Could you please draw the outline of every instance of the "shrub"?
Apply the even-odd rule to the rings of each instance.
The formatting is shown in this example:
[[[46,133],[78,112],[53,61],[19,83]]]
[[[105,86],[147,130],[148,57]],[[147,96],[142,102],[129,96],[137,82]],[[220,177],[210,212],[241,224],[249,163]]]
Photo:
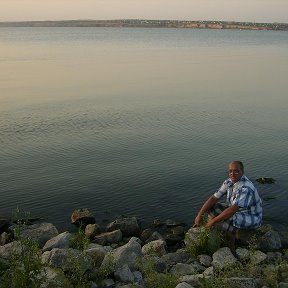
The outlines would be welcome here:
[[[186,249],[193,257],[197,257],[198,255],[203,254],[211,255],[215,252],[221,247],[224,242],[222,234],[219,230],[215,228],[207,230],[204,226],[199,227],[199,232],[196,239],[191,243],[187,245],[186,244]]]
[[[74,236],[70,241],[70,247],[78,250],[83,251],[87,249],[90,242],[89,238],[85,233],[85,229],[81,224],[77,232]]]
[[[153,255],[149,255],[148,261],[144,263],[140,261],[143,259],[139,259],[138,263],[138,267],[140,271],[144,274],[146,283],[148,288],[175,288],[179,282],[177,277],[174,275],[166,273],[159,273],[155,271],[155,265],[153,259]]]

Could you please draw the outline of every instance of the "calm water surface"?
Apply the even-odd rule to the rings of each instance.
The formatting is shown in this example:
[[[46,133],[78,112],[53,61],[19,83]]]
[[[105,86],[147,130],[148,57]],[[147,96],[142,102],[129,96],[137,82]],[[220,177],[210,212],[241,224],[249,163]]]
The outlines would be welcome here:
[[[226,164],[233,159],[241,159],[246,166],[246,175],[253,181],[259,177],[272,177],[276,179],[276,185],[257,185],[264,202],[264,221],[280,226],[287,225],[288,185],[287,173],[288,115],[287,111],[288,97],[288,36],[287,32],[267,31],[232,31],[175,29],[61,28],[0,28],[0,214],[9,214],[18,207],[23,211],[30,211],[32,216],[41,216],[54,223],[61,229],[70,229],[70,215],[75,208],[90,207],[94,212],[98,222],[115,219],[118,215],[138,216],[146,225],[156,218],[166,219],[171,218],[191,224],[203,201],[220,186],[226,175]]]

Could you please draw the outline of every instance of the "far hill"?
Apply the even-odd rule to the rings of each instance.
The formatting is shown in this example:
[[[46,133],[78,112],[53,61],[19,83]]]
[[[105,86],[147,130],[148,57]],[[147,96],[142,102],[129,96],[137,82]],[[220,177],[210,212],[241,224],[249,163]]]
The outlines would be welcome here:
[[[220,21],[189,21],[167,20],[143,20],[135,19],[129,20],[73,20],[51,21],[33,21],[11,22],[0,22],[0,27],[132,27],[155,28],[188,28],[211,29],[230,29],[253,30],[277,30],[288,31],[288,23],[264,23],[242,22]]]

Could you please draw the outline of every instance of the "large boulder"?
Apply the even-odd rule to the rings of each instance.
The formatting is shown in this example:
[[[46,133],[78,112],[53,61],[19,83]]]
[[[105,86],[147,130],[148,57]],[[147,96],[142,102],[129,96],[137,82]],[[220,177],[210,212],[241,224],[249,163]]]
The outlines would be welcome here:
[[[189,284],[185,282],[182,282],[178,284],[175,288],[192,288],[194,287]]]
[[[122,233],[120,229],[109,232],[103,233],[99,235],[95,236],[94,240],[93,238],[93,242],[94,242],[101,245],[106,245],[107,243],[114,244],[119,243],[122,239]]]
[[[0,246],[0,259],[7,260],[8,260],[13,256],[21,255],[19,254],[21,253],[23,248],[20,241],[14,241],[2,246]]]
[[[54,248],[69,248],[70,242],[73,236],[73,234],[72,234],[67,231],[66,231],[54,237],[47,241],[42,249],[43,252],[51,250]]]
[[[109,232],[120,229],[125,237],[129,237],[134,236],[138,237],[140,234],[140,227],[138,219],[136,217],[132,217],[130,218],[123,218],[117,219],[107,225],[106,231]]]
[[[62,249],[54,248],[50,251],[47,251],[42,254],[42,262],[51,266],[55,268],[59,268],[65,272],[74,273],[74,272],[79,270],[83,272],[84,273],[88,270],[92,269],[92,259],[86,255],[85,255],[78,250],[70,248],[68,249]]]
[[[136,238],[137,237],[132,237],[127,244],[124,245],[118,248],[117,248],[111,252],[106,254],[104,259],[100,267],[101,270],[101,266],[104,270],[106,268],[104,267],[112,266],[116,269],[123,266],[124,264],[128,265],[131,271],[135,271],[137,267],[137,259],[142,256],[141,246],[139,243],[140,239]]]
[[[43,271],[44,281],[41,285],[41,288],[63,287],[67,287],[65,286],[67,283],[67,279],[64,274],[60,269],[56,269],[51,267],[44,267]]]
[[[166,245],[165,241],[161,240],[154,240],[156,241],[152,241],[146,244],[142,247],[142,252],[144,255],[149,254],[157,255],[160,256],[164,256],[162,255],[166,254]]]
[[[131,271],[128,265],[126,264],[116,269],[116,270],[114,274],[116,280],[117,280],[124,283],[133,283],[134,281],[134,275]]]
[[[213,260],[211,264],[212,264],[212,266],[218,269],[223,269],[227,267],[229,267],[233,265],[237,262],[237,260],[234,256],[231,251],[228,247],[224,247],[219,249],[212,255]]]
[[[87,255],[92,259],[93,265],[94,267],[99,268],[101,265],[104,259],[105,255],[113,250],[113,248],[109,246],[103,246],[91,243],[85,251],[84,251],[86,255]]]
[[[267,255],[263,252],[259,250],[258,250],[254,252],[253,253],[250,257],[250,260],[252,264],[257,265],[258,265],[267,259]]]
[[[264,252],[273,251],[279,250],[282,246],[280,237],[278,232],[273,230],[271,230],[267,232],[262,236],[258,239],[258,249],[259,249]]]
[[[198,272],[196,268],[192,265],[188,264],[178,263],[177,264],[173,266],[170,270],[170,272],[171,274],[179,276],[190,275],[198,274]]]
[[[175,252],[167,253],[161,257],[166,263],[169,266],[167,267],[171,267],[174,265],[178,263],[186,263],[190,262],[196,259],[192,259],[192,257],[188,252],[183,249],[179,249]]]
[[[91,210],[88,208],[80,208],[82,209],[78,209],[74,210],[71,216],[71,223],[77,225],[75,226],[79,226],[84,225],[85,226],[89,224],[94,224],[96,221]]]
[[[20,239],[29,239],[34,241],[38,243],[39,247],[42,248],[45,244],[47,241],[56,236],[59,234],[57,229],[53,224],[49,223],[39,223],[41,224],[36,224],[28,226],[26,226],[20,230]]]
[[[247,288],[256,288],[258,287],[256,279],[252,278],[247,278],[235,277],[231,277],[233,278],[228,278],[226,283],[227,285],[227,287]]]
[[[186,232],[184,242],[186,246],[190,246],[194,244],[199,238],[200,234],[202,233],[205,228],[203,227],[192,227]]]
[[[88,238],[92,239],[97,235],[101,234],[101,229],[99,225],[95,223],[96,224],[88,224],[85,228],[85,234]]]

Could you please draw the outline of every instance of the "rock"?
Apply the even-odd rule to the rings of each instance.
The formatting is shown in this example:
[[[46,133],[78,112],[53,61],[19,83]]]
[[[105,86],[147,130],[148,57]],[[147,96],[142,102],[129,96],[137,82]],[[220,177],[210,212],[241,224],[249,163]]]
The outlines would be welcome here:
[[[59,268],[65,272],[74,273],[79,270],[83,273],[84,273],[88,270],[92,269],[92,260],[90,257],[86,256],[78,250],[70,248],[68,249],[62,249],[54,248],[50,251],[47,251],[42,254],[42,262],[52,266],[52,267]]]
[[[137,242],[141,240],[135,237],[132,237],[127,244],[124,245],[118,248],[117,248],[111,252],[106,254],[104,259],[100,267],[105,267],[113,265],[112,266],[116,269],[126,264],[128,265],[131,271],[135,271],[136,270],[138,258],[142,256],[141,245]]]
[[[44,267],[43,275],[45,280],[44,283],[41,284],[41,288],[61,287],[65,287],[65,283],[67,282],[67,279],[63,273],[59,270],[49,267]]]
[[[139,271],[134,271],[133,273],[134,279],[134,283],[142,283],[143,281],[143,276],[141,272]]]
[[[152,235],[153,234],[153,230],[151,228],[147,228],[149,229],[146,229],[142,231],[140,236],[140,240],[145,243]]]
[[[42,248],[48,240],[58,235],[58,231],[54,225],[50,223],[42,223],[38,224],[34,224],[30,226],[26,226],[20,230],[20,239],[29,239],[37,242],[40,248]]]
[[[114,288],[115,286],[115,281],[112,279],[103,279],[105,280],[101,281],[101,286],[99,287],[104,288]]]
[[[110,232],[102,233],[102,234],[95,236],[94,240],[93,241],[101,245],[105,245],[108,243],[112,244],[119,243],[122,239],[122,233],[120,229]]]
[[[267,252],[267,258],[266,258],[268,263],[272,264],[276,264],[280,263],[282,259],[282,255],[281,252]]]
[[[258,288],[256,280],[253,278],[247,278],[231,277],[233,278],[228,278],[226,284],[227,282],[227,287],[247,288]]]
[[[118,219],[107,225],[106,231],[109,232],[120,229],[123,234],[123,236],[128,237],[135,236],[139,236],[140,234],[140,227],[138,221],[139,220],[135,217],[130,217],[132,218],[122,218]]]
[[[185,282],[193,286],[200,287],[201,287],[200,284],[201,286],[201,281],[204,277],[204,275],[202,274],[197,274],[195,275],[189,275],[181,276],[179,279],[180,282]]]
[[[102,234],[95,236],[93,240],[93,243],[95,243],[103,246],[107,244],[107,237],[105,233],[102,233]]]
[[[129,267],[127,264],[126,264],[121,267],[118,268],[114,273],[115,279],[121,282],[128,283],[133,283],[134,281],[134,276]]]
[[[89,208],[81,208],[83,209],[78,209],[74,210],[71,216],[71,223],[77,225],[75,226],[79,226],[84,225],[85,226],[89,224],[93,224],[96,222],[92,212]]]
[[[153,226],[156,227],[160,227],[164,225],[164,224],[161,220],[157,218],[158,219],[154,219],[152,223]]]
[[[107,242],[110,243],[119,243],[122,239],[122,233],[120,229],[116,230],[113,230],[115,231],[105,233],[107,238]]]
[[[99,268],[101,265],[107,253],[112,251],[113,250],[110,246],[106,246],[104,247],[99,245],[99,247],[89,248],[84,251],[92,260],[93,264],[94,267]]]
[[[175,221],[170,219],[167,219],[165,223],[167,227],[172,227],[179,226],[181,223]]]
[[[207,268],[201,265],[197,262],[192,263],[189,265],[192,265],[195,269],[197,272],[197,274],[203,273]]]
[[[4,232],[3,232],[0,237],[0,246],[4,245],[8,243],[9,243],[10,237],[8,233]]]
[[[164,240],[168,246],[173,246],[179,243],[183,240],[183,238],[177,235],[172,234],[168,234],[164,236]]]
[[[66,231],[54,237],[47,241],[42,249],[43,252],[50,250],[51,250],[54,248],[60,248],[64,249],[65,248],[69,248],[70,240],[72,239],[73,235],[67,231]]]
[[[238,258],[238,259],[243,260],[244,260],[244,261],[249,259],[250,255],[249,249],[248,251],[246,248],[242,248],[240,247],[238,248],[237,248],[235,252]]]
[[[200,233],[204,230],[202,229],[206,229],[203,227],[191,227],[187,232],[185,235],[185,237],[184,242],[186,246],[194,245],[193,244],[194,242],[198,240]]]
[[[282,246],[280,237],[278,233],[279,232],[273,231],[275,230],[271,230],[267,232],[262,236],[258,239],[258,249],[259,249],[264,252],[273,251],[279,250]]]
[[[213,277],[214,273],[214,267],[212,266],[208,267],[203,273],[204,277],[207,278]]]
[[[279,233],[278,231],[279,235],[282,246],[283,249],[287,249],[288,247],[288,231],[279,231]]]
[[[233,265],[237,262],[237,260],[233,255],[231,251],[228,247],[224,247],[219,249],[213,254],[213,256],[212,266],[218,269],[222,269]]]
[[[271,178],[263,177],[256,179],[256,181],[262,184],[271,184],[275,183],[275,179]]]
[[[162,240],[154,240],[156,241],[152,241],[146,244],[142,247],[142,252],[144,255],[147,254],[151,254],[155,255],[162,256],[166,253],[166,243]]]
[[[175,288],[192,288],[194,287],[185,282],[182,282],[178,284]]]
[[[15,241],[8,243],[2,246],[0,246],[0,259],[9,260],[13,255],[15,256],[20,255],[23,249],[23,248],[20,241]]]
[[[95,223],[96,224],[88,224],[85,228],[85,234],[88,238],[92,239],[97,235],[101,234],[101,229],[99,225]]]
[[[142,258],[142,263],[141,261],[143,268],[144,266],[144,270],[146,269],[150,269],[151,266],[153,266],[154,271],[158,273],[163,273],[168,270],[166,269],[168,268],[166,263],[160,257],[156,256],[148,255],[144,255]]]
[[[164,238],[159,232],[155,231],[156,232],[153,232],[151,236],[144,242],[147,243],[148,243],[152,241],[159,240],[165,241]]]
[[[174,226],[176,227],[172,227],[171,230],[172,234],[178,236],[183,236],[185,233],[185,228],[182,226]]]
[[[198,258],[199,263],[204,266],[207,267],[211,266],[212,261],[212,257],[211,257],[208,255],[198,255],[197,260]]]
[[[250,257],[250,259],[252,264],[257,265],[264,261],[265,259],[266,261],[267,256],[266,254],[259,250],[255,251]]]
[[[271,224],[265,224],[263,225],[257,229],[258,232],[262,235],[263,235],[267,232],[273,230],[273,228]]]
[[[0,217],[0,234],[2,234],[4,232],[8,232],[8,229],[11,225],[11,223],[10,219],[2,217]]]
[[[189,264],[177,263],[177,264],[173,266],[170,270],[170,273],[177,276],[191,275],[196,274],[198,273],[194,266],[193,266]]]
[[[190,262],[193,260],[190,254],[183,249],[178,249],[176,252],[168,253],[164,255],[161,257],[165,262],[168,266],[168,267],[172,267],[174,265],[178,263],[188,263],[190,260]]]

